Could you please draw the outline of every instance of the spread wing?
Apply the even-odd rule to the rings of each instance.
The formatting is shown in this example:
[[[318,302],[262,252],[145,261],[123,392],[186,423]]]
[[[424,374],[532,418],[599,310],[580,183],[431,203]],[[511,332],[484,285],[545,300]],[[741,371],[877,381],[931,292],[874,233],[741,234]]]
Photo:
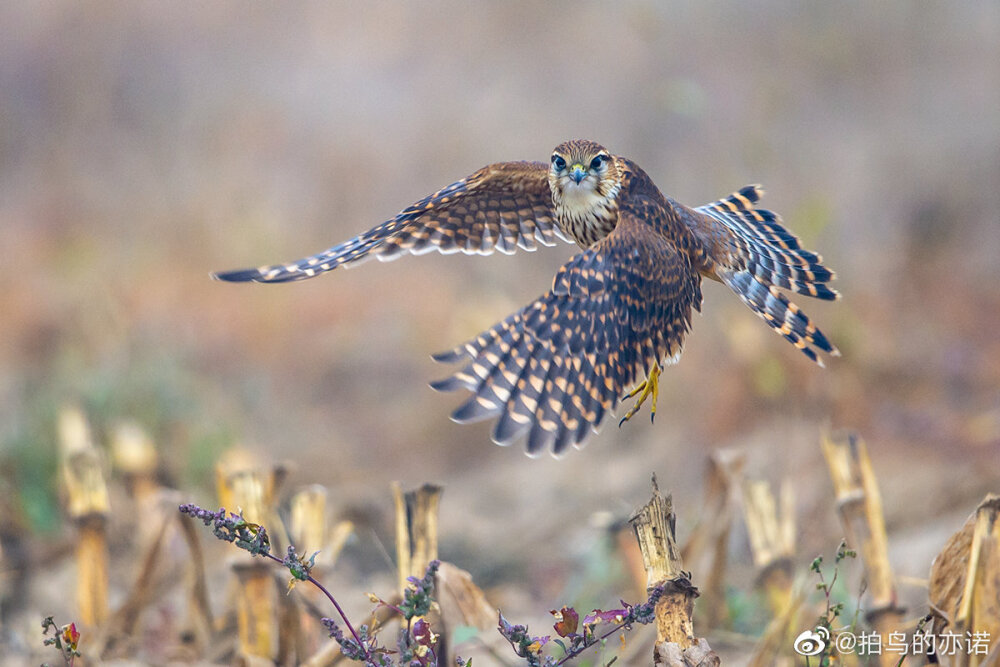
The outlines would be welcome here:
[[[690,321],[691,307],[701,307],[700,278],[686,254],[678,251],[642,217],[649,214],[648,208],[641,213],[623,209],[616,229],[593,247],[577,255],[559,270],[548,293],[465,344],[435,357],[438,361],[467,363],[462,370],[432,386],[440,390],[470,389],[473,395],[452,414],[459,423],[498,417],[492,439],[504,446],[527,434],[527,452],[534,456],[548,449],[560,456],[570,444],[579,447],[596,431],[629,387],[643,378],[655,363],[669,363],[679,356]]]
[[[238,282],[286,282],[309,278],[342,265],[352,265],[374,256],[382,260],[393,259],[404,253],[420,254],[434,249],[444,253],[491,254],[495,249],[509,255],[518,247],[533,251],[540,244],[551,247],[557,239],[569,241],[556,224],[547,176],[547,165],[537,162],[507,162],[487,166],[404,209],[393,218],[354,238],[315,255],[292,262],[213,274],[216,279]]]
[[[837,357],[840,353],[804,312],[778,288],[823,300],[836,300],[840,295],[826,284],[835,278],[834,272],[825,266],[820,255],[803,248],[798,238],[784,226],[776,213],[754,207],[764,191],[758,186],[747,186],[724,199],[687,211],[683,219],[701,240],[707,252],[708,268],[705,274],[721,281],[732,289],[748,307],[766,321],[768,325],[819,365],[823,365],[817,350]]]

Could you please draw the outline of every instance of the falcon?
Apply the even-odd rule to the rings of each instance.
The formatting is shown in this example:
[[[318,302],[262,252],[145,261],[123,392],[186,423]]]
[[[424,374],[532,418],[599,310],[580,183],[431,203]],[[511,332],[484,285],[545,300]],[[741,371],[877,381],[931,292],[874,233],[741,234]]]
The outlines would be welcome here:
[[[505,446],[525,437],[527,454],[564,454],[569,446],[582,447],[624,400],[638,396],[619,424],[629,420],[649,398],[651,418],[655,416],[660,371],[679,359],[694,309],[700,311],[702,277],[722,282],[774,330],[822,367],[820,352],[839,357],[838,350],[782,289],[826,301],[839,298],[826,284],[835,278],[816,253],[806,250],[773,212],[755,207],[764,191],[753,184],[711,204],[690,208],[664,195],[639,166],[590,140],[573,140],[555,147],[549,162],[505,162],[489,165],[411,205],[392,218],[350,240],[299,261],[213,274],[220,281],[277,283],[302,280],[374,257],[383,260],[431,251],[485,255],[571,242],[583,249],[559,269],[548,292],[479,335],[434,359],[463,365],[449,377],[431,385],[441,391],[468,389],[472,394],[451,415],[460,424],[495,418],[492,440]]]

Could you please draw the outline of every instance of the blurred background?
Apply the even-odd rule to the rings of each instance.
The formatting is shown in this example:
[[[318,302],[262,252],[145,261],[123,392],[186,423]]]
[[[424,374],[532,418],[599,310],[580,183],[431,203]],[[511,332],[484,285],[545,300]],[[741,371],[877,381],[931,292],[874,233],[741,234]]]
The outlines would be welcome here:
[[[674,497],[680,538],[698,520],[708,454],[736,446],[746,452],[748,475],[796,483],[801,563],[836,548],[840,533],[818,440],[822,427],[854,427],[867,439],[882,491],[894,563],[900,573],[925,578],[931,559],[987,490],[1000,486],[1000,9],[996,2],[731,3],[711,1],[667,3],[200,3],[0,3],[0,306],[0,501],[5,528],[35,546],[67,539],[58,491],[56,413],[66,402],[83,406],[100,441],[117,418],[135,419],[151,432],[161,458],[161,476],[187,499],[213,506],[212,466],[223,451],[237,444],[291,465],[289,484],[328,484],[335,504],[361,526],[332,585],[367,591],[392,574],[379,545],[391,542],[390,481],[442,483],[442,554],[493,588],[508,618],[531,620],[608,583],[586,569],[603,529],[595,516],[625,517],[648,497],[651,472]],[[710,283],[681,362],[663,374],[657,424],[641,415],[620,429],[610,422],[586,448],[557,461],[491,445],[488,425],[458,426],[447,418],[462,396],[434,393],[426,383],[450,372],[429,357],[472,336],[545,291],[573,246],[483,258],[429,254],[276,287],[211,282],[208,272],[300,258],[368,229],[423,196],[493,161],[546,160],[552,147],[569,138],[592,138],[643,166],[667,195],[695,206],[754,182],[765,184],[765,204],[837,271],[841,302],[796,299],[844,353],[820,370],[765,326],[723,286]],[[48,612],[71,616],[72,604],[38,573],[16,610],[33,624]],[[733,562],[747,561],[745,539],[730,544]]]

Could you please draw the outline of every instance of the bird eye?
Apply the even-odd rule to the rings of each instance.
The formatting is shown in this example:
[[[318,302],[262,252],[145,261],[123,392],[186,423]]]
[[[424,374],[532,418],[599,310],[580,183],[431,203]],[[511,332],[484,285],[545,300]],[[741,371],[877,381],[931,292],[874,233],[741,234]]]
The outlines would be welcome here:
[[[607,157],[603,155],[598,155],[593,158],[590,164],[590,169],[596,171],[600,169]]]
[[[566,162],[564,158],[558,155],[552,155],[552,163],[556,170],[562,170],[566,168]]]

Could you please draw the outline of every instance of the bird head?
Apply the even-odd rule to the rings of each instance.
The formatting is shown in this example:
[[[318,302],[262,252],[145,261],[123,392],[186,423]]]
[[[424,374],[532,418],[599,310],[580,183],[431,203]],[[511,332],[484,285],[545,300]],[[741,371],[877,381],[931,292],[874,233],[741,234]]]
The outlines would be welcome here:
[[[551,156],[549,175],[550,186],[555,196],[561,201],[574,200],[587,201],[595,198],[605,198],[614,194],[620,182],[620,175],[615,160],[606,149],[593,141],[585,140],[573,140],[561,144],[555,148]]]

